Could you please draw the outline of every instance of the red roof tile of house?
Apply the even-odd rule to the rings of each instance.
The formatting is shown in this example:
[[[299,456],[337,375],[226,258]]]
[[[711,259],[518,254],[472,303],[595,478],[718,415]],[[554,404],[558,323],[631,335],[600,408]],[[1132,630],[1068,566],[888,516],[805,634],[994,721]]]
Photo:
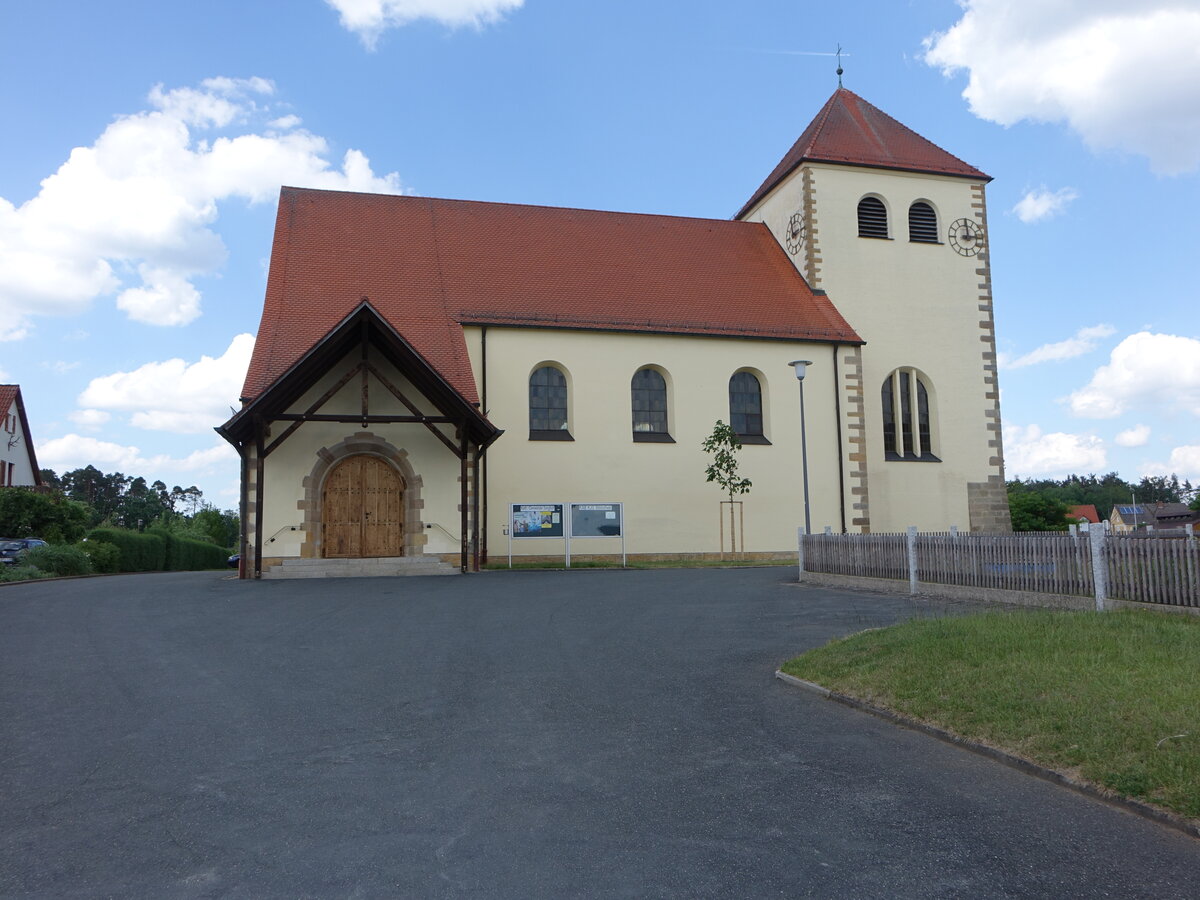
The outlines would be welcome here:
[[[840,86],[776,167],[734,218],[741,218],[766,196],[794,169],[804,161],[825,162],[941,174],[990,181],[990,177],[937,146],[850,91]]]
[[[823,293],[813,293],[765,226],[756,223],[287,188],[281,194],[262,320],[243,392],[246,400],[260,395],[365,298],[466,399],[475,403],[477,396],[461,325],[473,323],[857,343],[861,340]]]
[[[4,415],[8,413],[16,399],[19,391],[19,385],[0,385],[0,415]]]
[[[1093,505],[1089,504],[1087,505],[1074,505],[1069,507],[1067,518],[1074,520],[1084,520],[1090,523],[1098,523],[1101,521],[1097,508]]]

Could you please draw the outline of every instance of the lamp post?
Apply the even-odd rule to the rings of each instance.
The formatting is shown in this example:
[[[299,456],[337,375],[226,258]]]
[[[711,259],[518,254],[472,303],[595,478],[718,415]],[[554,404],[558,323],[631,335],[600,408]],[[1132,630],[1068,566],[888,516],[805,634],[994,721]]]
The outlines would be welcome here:
[[[813,361],[805,360],[796,360],[788,363],[793,369],[799,384],[800,402],[801,445],[805,524],[805,534],[812,534],[811,523],[807,459],[805,410],[804,403],[804,382],[807,366],[811,365]]]

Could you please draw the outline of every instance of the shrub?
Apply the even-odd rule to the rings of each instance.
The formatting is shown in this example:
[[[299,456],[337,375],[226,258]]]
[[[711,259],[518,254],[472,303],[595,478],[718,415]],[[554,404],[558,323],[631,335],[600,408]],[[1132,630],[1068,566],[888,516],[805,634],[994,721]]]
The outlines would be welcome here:
[[[116,528],[98,528],[89,533],[88,542],[100,542],[115,545],[119,552],[118,571],[127,572],[160,571],[165,568],[166,554],[166,541],[161,535],[153,533],[142,534],[131,530]]]
[[[120,560],[121,554],[119,548],[115,544],[97,540],[87,540],[75,546],[82,550],[91,560],[93,571],[99,573],[115,573],[120,571]]]
[[[0,565],[0,583],[30,580],[49,577],[49,573],[42,571],[34,566],[26,565]]]
[[[22,561],[44,572],[64,576],[92,574],[92,564],[87,554],[76,546],[58,545],[47,545],[30,549],[23,554]]]

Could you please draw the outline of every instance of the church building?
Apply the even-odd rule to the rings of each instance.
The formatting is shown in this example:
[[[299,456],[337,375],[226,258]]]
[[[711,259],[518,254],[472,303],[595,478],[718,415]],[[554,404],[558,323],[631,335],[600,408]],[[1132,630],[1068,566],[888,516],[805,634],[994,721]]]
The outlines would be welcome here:
[[[740,474],[752,480],[734,529],[738,551],[784,554],[794,548],[798,525],[841,532],[1010,528],[1003,470],[985,199],[988,176],[930,142],[841,86],[732,221],[289,188],[281,191],[263,314],[238,413],[217,430],[239,450],[242,462],[243,576],[413,572],[449,562],[464,571],[510,556],[714,555],[730,546],[727,498],[704,475],[710,458],[700,446],[721,419],[741,437]],[[790,364],[809,360],[802,383]]]

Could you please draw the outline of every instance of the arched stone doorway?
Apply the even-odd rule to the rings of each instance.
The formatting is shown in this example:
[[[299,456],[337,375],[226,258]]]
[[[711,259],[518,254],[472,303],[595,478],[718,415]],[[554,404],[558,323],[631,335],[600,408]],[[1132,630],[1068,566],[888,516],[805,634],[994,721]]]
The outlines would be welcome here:
[[[337,551],[330,552],[324,541],[326,514],[326,485],[330,484],[335,471],[344,463],[357,457],[370,457],[385,465],[398,479],[400,488],[399,524],[395,529],[400,548],[388,556],[421,556],[427,539],[423,523],[422,478],[413,470],[406,451],[369,432],[359,432],[334,445],[320,448],[316,454],[316,461],[310,474],[303,479],[304,498],[297,503],[304,514],[303,528],[305,535],[301,548],[301,556],[305,558],[337,558]]]
[[[394,557],[403,555],[404,513],[403,495],[404,485],[400,475],[383,459],[375,455],[359,454],[345,458],[331,469],[324,482],[322,509],[322,538],[323,556],[327,558],[353,558]]]

